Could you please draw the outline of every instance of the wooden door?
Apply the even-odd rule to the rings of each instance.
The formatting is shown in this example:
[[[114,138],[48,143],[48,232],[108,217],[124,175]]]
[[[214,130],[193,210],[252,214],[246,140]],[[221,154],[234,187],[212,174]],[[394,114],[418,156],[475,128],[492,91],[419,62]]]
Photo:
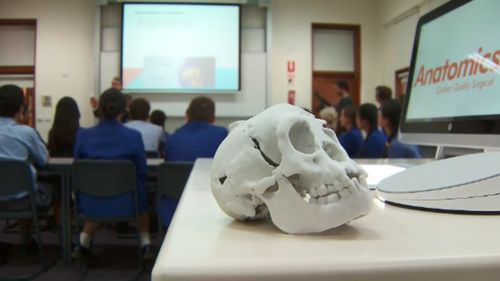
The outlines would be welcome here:
[[[29,30],[33,30],[34,42],[33,46],[24,46],[23,49],[27,49],[32,48],[33,52],[33,65],[26,65],[26,60],[19,64],[10,64],[6,65],[0,62],[0,76],[5,76],[10,81],[19,81],[17,75],[22,75],[20,79],[24,81],[32,79],[34,85],[23,89],[25,98],[25,112],[20,117],[19,121],[23,124],[28,125],[34,128],[36,124],[35,119],[35,87],[34,89],[35,81],[36,44],[37,19],[0,19],[0,27],[13,31],[9,34],[14,34],[18,29],[18,27],[24,27]],[[18,35],[14,35],[14,39]],[[1,52],[6,50],[0,50]]]
[[[335,107],[341,97],[337,94],[335,85],[336,81],[341,80],[346,81],[349,87],[349,91],[352,96],[354,104],[359,104],[359,94],[352,94],[355,93],[360,93],[356,86],[356,82],[354,77],[351,73],[329,72],[315,72],[313,75],[313,87],[312,108],[312,112],[318,117],[320,110],[327,106],[331,106]]]
[[[360,72],[361,68],[360,55],[360,25],[354,25],[332,24],[312,23],[312,35],[316,31],[332,30],[333,31],[349,31],[352,35],[352,51],[349,56],[341,57],[352,59],[352,64],[349,71],[341,70],[330,67],[326,70],[322,69],[315,69],[315,63],[314,40],[312,38],[313,46],[312,58],[313,62],[312,77],[312,106],[311,110],[317,117],[320,110],[325,106],[335,106],[340,98],[335,89],[335,84],[339,79],[347,82],[351,96],[355,105],[359,105],[360,101],[360,87],[361,77]],[[327,58],[337,58],[330,54],[327,48]],[[323,59],[319,60],[321,63],[325,57],[323,53]],[[327,45],[331,47],[336,45]]]
[[[25,100],[24,105],[25,107],[25,111],[21,114],[19,122],[22,124],[35,128],[36,123],[35,122],[35,93],[34,88],[30,87],[29,88],[25,88],[23,89]]]

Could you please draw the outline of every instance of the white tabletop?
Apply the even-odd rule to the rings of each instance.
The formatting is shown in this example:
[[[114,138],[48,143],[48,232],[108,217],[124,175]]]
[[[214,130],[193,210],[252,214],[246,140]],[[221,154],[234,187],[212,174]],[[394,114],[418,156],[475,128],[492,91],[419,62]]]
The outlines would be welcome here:
[[[386,205],[375,199],[373,209],[370,214],[341,227],[317,235],[289,235],[281,232],[269,222],[236,222],[221,211],[211,193],[209,183],[211,160],[201,158],[196,163],[154,267],[152,277],[153,281],[200,280],[308,280],[350,280],[390,281],[401,280],[474,280],[500,280],[500,216],[459,215],[425,212]]]

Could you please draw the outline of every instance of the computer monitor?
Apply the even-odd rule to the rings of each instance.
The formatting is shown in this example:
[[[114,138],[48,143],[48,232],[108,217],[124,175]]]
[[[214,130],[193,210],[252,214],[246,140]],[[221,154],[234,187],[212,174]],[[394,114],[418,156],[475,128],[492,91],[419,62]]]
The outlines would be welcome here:
[[[406,97],[400,130],[400,135],[403,141],[423,144],[488,148],[500,148],[500,37],[498,36],[500,0],[459,0],[449,2],[425,15],[418,22],[411,64]],[[500,153],[490,151],[434,161],[413,167],[382,180],[377,186],[377,196],[382,200],[396,205],[426,210],[467,213],[500,213]]]
[[[399,135],[403,142],[421,144],[466,147],[491,148],[500,148],[500,39],[498,35],[500,24],[500,0],[460,0],[451,1],[423,16],[418,22],[411,61],[410,70]]]

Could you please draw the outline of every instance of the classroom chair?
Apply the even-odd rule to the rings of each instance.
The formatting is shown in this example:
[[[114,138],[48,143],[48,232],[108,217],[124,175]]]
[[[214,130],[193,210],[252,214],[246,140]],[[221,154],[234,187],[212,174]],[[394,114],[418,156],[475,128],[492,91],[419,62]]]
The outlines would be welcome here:
[[[28,192],[30,199],[30,208],[23,211],[6,211],[0,210],[0,219],[7,220],[32,220],[36,239],[37,249],[39,253],[40,261],[40,268],[29,274],[22,276],[13,276],[9,277],[5,276],[0,276],[0,280],[31,280],[47,270],[55,264],[55,258],[50,259],[45,255],[41,238],[40,215],[48,210],[43,210],[35,205],[35,187],[32,173],[30,165],[25,161],[0,159],[0,197],[6,197],[23,191]]]
[[[158,190],[157,194],[158,226],[158,234],[161,238],[164,232],[163,227],[168,228],[176,209],[178,203],[193,167],[193,162],[164,162],[158,166],[158,178],[157,182],[158,184],[157,188]]]
[[[135,221],[138,225],[138,205],[136,187],[136,172],[134,164],[130,161],[126,160],[75,160],[72,165],[72,190],[75,196],[75,216],[77,220],[77,242],[79,238],[80,231],[78,222],[83,221],[88,221],[101,223],[112,222],[124,222]],[[123,212],[130,214],[117,217],[113,216],[109,217],[105,216],[94,216],[86,214],[82,212],[78,203],[78,197],[81,193],[98,198],[110,198],[121,195],[128,194],[132,194],[133,203],[132,210],[123,210]],[[136,271],[129,280],[137,280],[142,272],[142,264]],[[84,269],[81,273],[80,280],[84,280],[89,267],[85,265]],[[138,256],[141,252],[139,240],[138,243]]]

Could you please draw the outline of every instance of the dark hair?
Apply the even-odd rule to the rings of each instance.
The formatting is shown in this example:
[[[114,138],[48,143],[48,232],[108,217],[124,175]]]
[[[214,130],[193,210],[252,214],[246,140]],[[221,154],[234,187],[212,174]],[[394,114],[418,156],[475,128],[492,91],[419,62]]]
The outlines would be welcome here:
[[[392,98],[392,89],[387,86],[386,86],[380,85],[382,86],[377,86],[375,90],[376,90],[376,97],[378,101],[379,99],[381,103]]]
[[[343,114],[351,121],[353,128],[355,128],[357,127],[356,120],[357,109],[356,107],[352,105],[345,106],[342,110],[341,114]]]
[[[100,112],[102,113],[102,118],[107,119],[112,119],[116,118],[120,114],[125,112],[126,103],[125,98],[121,91],[113,88],[109,88],[101,94],[99,101]]]
[[[191,121],[203,121],[212,122],[215,117],[215,105],[213,101],[207,97],[202,96],[194,98],[191,102],[186,112]]]
[[[138,98],[133,100],[130,104],[129,109],[130,118],[133,120],[142,120],[144,121],[148,119],[150,111],[150,105],[148,101],[146,99],[142,98]]]
[[[349,90],[349,87],[347,82],[343,80],[339,80],[335,82],[335,83],[339,88],[344,90],[347,91]]]
[[[360,106],[358,112],[360,120],[367,120],[370,126],[370,131],[377,127],[377,123],[378,117],[377,107],[373,104],[369,103],[365,103]]]
[[[391,136],[388,137],[393,138],[396,134],[397,136],[397,129],[398,131],[400,121],[402,108],[399,102],[395,100],[390,100],[383,102],[380,108],[381,115],[388,120],[393,132]]]
[[[163,111],[159,110],[154,110],[150,115],[150,122],[163,128],[164,128],[164,125],[167,118],[166,114]]]
[[[48,148],[51,156],[72,157],[72,156],[76,133],[80,126],[79,122],[81,115],[77,103],[72,97],[63,97],[57,103],[52,127],[49,132],[48,141]]]
[[[8,117],[12,118],[18,113],[24,103],[24,97],[22,89],[16,85],[8,84],[0,87],[0,117]]]
[[[124,97],[127,104],[133,100],[132,96],[129,94],[123,94]]]

